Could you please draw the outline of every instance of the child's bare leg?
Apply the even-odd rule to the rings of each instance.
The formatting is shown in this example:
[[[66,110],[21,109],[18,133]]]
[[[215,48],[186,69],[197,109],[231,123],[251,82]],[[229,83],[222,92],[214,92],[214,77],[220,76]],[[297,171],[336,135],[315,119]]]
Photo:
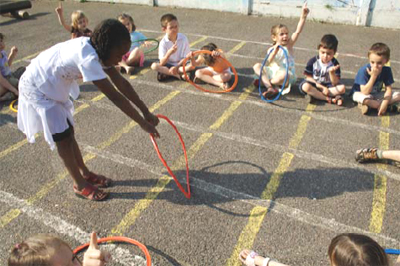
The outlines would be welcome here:
[[[316,88],[307,82],[302,85],[302,90],[314,98],[319,100],[328,101],[327,95],[326,97],[321,91],[320,91]]]
[[[195,72],[196,79],[197,78],[198,78],[209,84],[211,84],[220,87],[223,83],[214,79],[213,77],[213,73],[210,71],[206,69],[200,69]]]
[[[265,87],[270,88],[272,87],[272,85],[270,81],[267,76],[266,76],[264,72],[261,77],[262,80],[261,80]],[[263,66],[259,63],[257,63],[253,66],[253,70],[254,70],[256,75],[259,75],[261,70],[261,66]]]
[[[128,74],[132,74],[134,70],[134,67],[133,66],[129,66],[126,62],[127,61],[121,61],[118,66],[120,67],[118,68],[123,68],[126,72]]]
[[[343,84],[339,84],[341,85],[336,85],[338,86],[328,88],[329,94],[327,95],[332,96],[340,95],[345,93],[345,85]]]
[[[2,96],[7,92],[9,91],[5,88],[1,86],[0,87],[0,96]]]
[[[170,76],[171,75],[169,71],[169,68],[165,66],[163,66],[158,63],[154,63],[151,65],[151,69],[163,74]]]
[[[75,155],[74,138],[73,133],[71,135],[64,139],[60,141],[56,142],[57,150],[59,155],[64,163],[64,164],[72,178],[75,186],[80,192],[87,184],[86,180],[83,177],[80,171],[78,164],[78,160]]]
[[[400,162],[400,150],[386,150],[388,151],[383,151],[382,154],[382,158],[384,159],[388,159]]]
[[[365,99],[363,103],[362,104],[366,105],[374,109],[379,109],[381,104],[381,101],[379,101],[372,99]]]
[[[72,136],[72,143],[75,158],[79,169],[80,169],[82,176],[86,176],[90,174],[90,172],[86,166],[83,160],[81,152],[79,147],[74,136],[74,131],[71,136]]]
[[[286,72],[279,71],[270,81],[272,83],[270,84],[277,85],[281,86],[285,80]],[[285,87],[287,87],[289,82],[289,76],[288,79],[287,79]]]

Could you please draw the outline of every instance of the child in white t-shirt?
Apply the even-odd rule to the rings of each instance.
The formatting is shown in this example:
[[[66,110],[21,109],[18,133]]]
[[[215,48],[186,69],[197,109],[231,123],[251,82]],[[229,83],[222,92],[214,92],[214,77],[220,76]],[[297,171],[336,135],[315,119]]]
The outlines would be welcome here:
[[[96,174],[88,170],[84,162],[74,135],[73,105],[68,95],[76,98],[79,94],[79,87],[76,81],[82,77],[84,82],[92,82],[120,109],[132,119],[140,125],[143,130],[160,137],[155,127],[159,122],[157,117],[149,112],[146,106],[136,93],[129,82],[121,76],[114,66],[120,62],[122,57],[129,49],[131,43],[129,33],[125,26],[116,19],[108,19],[100,23],[94,31],[92,36],[73,39],[56,45],[38,55],[27,68],[20,81],[20,92],[18,116],[18,128],[26,135],[29,142],[34,143],[36,133],[43,131],[45,139],[52,149],[56,148],[74,182],[74,191],[76,195],[92,200],[104,200],[109,194],[97,188],[111,186],[111,179]],[[141,116],[131,103],[141,110],[143,116]],[[114,84],[109,81],[108,76]]]
[[[190,65],[182,66],[184,60],[190,53],[190,49],[189,42],[187,38],[183,33],[179,33],[179,24],[176,16],[172,14],[164,14],[161,19],[161,23],[162,29],[166,34],[160,42],[159,47],[159,63],[153,63],[151,67],[154,70],[158,72],[157,77],[158,81],[163,81],[169,77],[167,76],[172,76],[182,80],[185,78],[182,76],[184,66],[187,72],[188,71],[194,70],[194,67]]]

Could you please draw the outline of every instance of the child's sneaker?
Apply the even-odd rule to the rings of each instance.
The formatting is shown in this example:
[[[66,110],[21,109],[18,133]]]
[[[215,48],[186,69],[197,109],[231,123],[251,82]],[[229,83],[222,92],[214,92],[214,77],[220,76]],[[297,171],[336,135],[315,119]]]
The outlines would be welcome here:
[[[377,154],[377,149],[375,148],[365,148],[367,149],[363,149],[357,150],[355,160],[360,163],[361,163],[380,160]]]
[[[369,112],[369,107],[366,105],[359,103],[358,102],[358,106],[360,109],[362,114],[365,115]]]

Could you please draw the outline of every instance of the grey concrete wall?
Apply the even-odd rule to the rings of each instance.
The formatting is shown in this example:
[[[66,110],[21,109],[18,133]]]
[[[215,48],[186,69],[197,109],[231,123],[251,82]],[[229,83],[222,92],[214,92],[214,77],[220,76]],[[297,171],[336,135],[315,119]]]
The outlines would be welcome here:
[[[308,5],[311,10],[309,17],[311,19],[323,22],[346,24],[364,26],[368,26],[381,27],[395,29],[400,29],[400,0],[308,0]],[[87,1],[125,3],[137,4],[154,6],[175,7],[216,10],[226,12],[231,12],[247,14],[251,15],[289,17],[298,17],[301,12],[301,7],[304,1],[302,0],[84,0]]]

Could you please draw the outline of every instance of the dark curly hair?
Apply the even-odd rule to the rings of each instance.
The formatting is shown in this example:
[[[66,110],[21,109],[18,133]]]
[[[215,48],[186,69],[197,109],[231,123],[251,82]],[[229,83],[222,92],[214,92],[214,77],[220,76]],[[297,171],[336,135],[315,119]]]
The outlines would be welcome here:
[[[96,51],[101,61],[103,62],[109,59],[110,53],[113,48],[119,47],[122,43],[126,42],[130,42],[130,36],[129,32],[125,26],[120,22],[116,19],[107,19],[99,23],[94,30],[92,35],[90,38],[90,42]]]
[[[203,57],[206,65],[210,66],[214,64],[215,63],[215,59],[212,55],[208,54],[203,54]],[[213,43],[209,43],[200,48],[202,49],[200,50],[207,50],[212,52],[213,51],[217,50],[217,46]]]

